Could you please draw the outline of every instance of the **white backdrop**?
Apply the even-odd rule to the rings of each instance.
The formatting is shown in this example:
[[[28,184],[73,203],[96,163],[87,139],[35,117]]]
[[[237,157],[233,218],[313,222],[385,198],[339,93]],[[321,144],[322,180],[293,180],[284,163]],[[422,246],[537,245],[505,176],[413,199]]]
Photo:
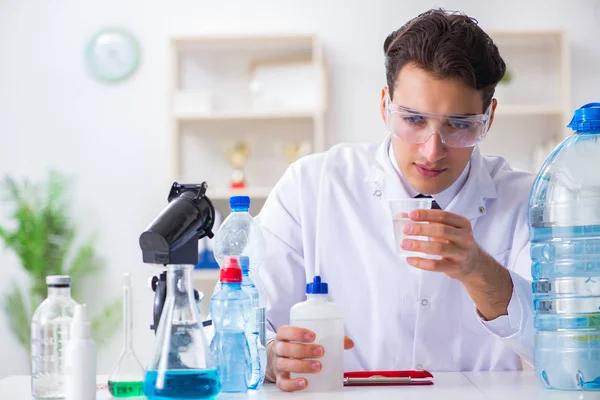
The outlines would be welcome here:
[[[172,180],[168,175],[168,61],[168,38],[173,35],[213,32],[314,32],[322,37],[330,69],[330,106],[326,124],[328,144],[344,141],[374,141],[384,136],[378,110],[379,90],[385,82],[382,51],[384,38],[408,19],[431,7],[441,6],[465,11],[478,19],[484,27],[497,29],[564,28],[568,33],[572,47],[572,100],[574,108],[586,102],[600,100],[600,56],[595,38],[600,37],[600,2],[592,0],[509,0],[494,2],[470,0],[445,2],[384,0],[286,1],[279,0],[227,1],[58,0],[50,1],[20,0],[0,0],[0,176],[8,173],[16,177],[41,178],[50,165],[65,171],[73,177],[75,213],[82,235],[97,234],[97,248],[106,260],[108,271],[86,287],[92,313],[105,301],[120,295],[120,273],[130,270],[134,280],[135,348],[145,363],[152,356],[153,336],[149,330],[153,295],[146,285],[147,277],[158,270],[142,264],[138,236],[166,202],[166,196]],[[103,27],[116,24],[126,26],[139,37],[143,53],[142,66],[131,79],[121,84],[107,85],[91,79],[84,68],[83,49],[90,36]],[[9,332],[4,315],[0,314],[0,377],[28,372],[28,359]],[[6,293],[12,278],[25,285],[26,278],[9,252],[0,250],[0,293]],[[99,373],[109,373],[121,347],[120,335],[100,353]]]

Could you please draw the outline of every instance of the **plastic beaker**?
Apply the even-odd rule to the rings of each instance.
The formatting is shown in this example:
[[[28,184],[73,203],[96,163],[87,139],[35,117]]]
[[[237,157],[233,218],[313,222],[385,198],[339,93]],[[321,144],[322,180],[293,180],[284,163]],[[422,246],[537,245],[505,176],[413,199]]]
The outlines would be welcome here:
[[[426,241],[432,240],[425,236],[414,236],[405,234],[403,230],[405,225],[410,224],[427,224],[427,222],[412,221],[409,217],[409,213],[414,210],[421,209],[431,209],[433,200],[432,198],[407,198],[403,199],[390,199],[389,204],[393,219],[394,236],[395,240],[396,253],[404,258],[409,257],[416,257],[432,259],[440,259],[440,257],[415,251],[404,250],[401,245],[404,239],[408,239]]]

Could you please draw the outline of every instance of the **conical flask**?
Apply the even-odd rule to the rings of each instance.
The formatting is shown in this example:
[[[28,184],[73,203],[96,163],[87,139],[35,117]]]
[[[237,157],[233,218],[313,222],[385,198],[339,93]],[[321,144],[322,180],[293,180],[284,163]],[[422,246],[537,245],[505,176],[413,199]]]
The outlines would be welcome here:
[[[156,335],[155,354],[146,372],[143,388],[144,394],[151,400],[182,399],[198,400],[211,399],[217,396],[221,388],[219,377],[208,343],[205,336],[202,323],[196,302],[194,298],[191,273],[194,266],[188,265],[167,265],[167,292]]]
[[[108,383],[109,391],[114,398],[128,398],[132,397],[143,396],[142,386],[145,373],[145,370],[134,352],[132,344],[132,314],[131,291],[131,281],[129,272],[123,275],[123,327],[124,345],[115,368],[109,378]]]

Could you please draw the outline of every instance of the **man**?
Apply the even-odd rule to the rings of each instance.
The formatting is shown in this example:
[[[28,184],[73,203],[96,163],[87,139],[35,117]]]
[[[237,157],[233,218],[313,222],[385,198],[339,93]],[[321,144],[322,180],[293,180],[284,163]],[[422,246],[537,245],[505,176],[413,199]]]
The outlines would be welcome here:
[[[305,299],[305,285],[318,272],[329,285],[330,298],[344,309],[346,336],[345,370],[426,369],[432,371],[473,370],[520,370],[522,357],[532,358],[530,266],[527,209],[533,175],[512,170],[502,158],[482,156],[477,147],[492,123],[498,102],[493,98],[494,88],[505,72],[505,65],[492,41],[470,17],[434,9],[422,14],[388,36],[384,44],[387,85],[381,93],[381,114],[389,133],[383,143],[359,147],[335,146],[326,153],[308,156],[293,164],[275,187],[258,218],[267,238],[267,254],[259,272],[267,295],[267,317],[272,333],[268,347],[267,378],[286,391],[306,389],[306,379],[290,379],[290,372],[318,373],[324,349],[314,343],[314,333],[289,325],[289,308]],[[389,199],[415,197],[421,195],[433,196],[435,209],[412,211],[411,220],[430,223],[406,225],[405,234],[430,237],[431,241],[405,240],[402,248],[433,255],[439,258],[399,257],[396,253]]]

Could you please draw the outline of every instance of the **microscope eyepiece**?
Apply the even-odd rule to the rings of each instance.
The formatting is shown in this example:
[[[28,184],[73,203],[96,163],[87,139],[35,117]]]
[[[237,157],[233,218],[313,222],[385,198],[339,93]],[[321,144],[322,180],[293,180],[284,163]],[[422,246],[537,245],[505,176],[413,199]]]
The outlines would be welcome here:
[[[139,241],[143,254],[143,262],[154,264],[183,264],[196,265],[198,261],[198,240],[204,237],[213,238],[212,228],[214,223],[215,209],[206,195],[207,184],[180,184],[175,182],[171,188],[168,198],[169,203],[142,234]]]

